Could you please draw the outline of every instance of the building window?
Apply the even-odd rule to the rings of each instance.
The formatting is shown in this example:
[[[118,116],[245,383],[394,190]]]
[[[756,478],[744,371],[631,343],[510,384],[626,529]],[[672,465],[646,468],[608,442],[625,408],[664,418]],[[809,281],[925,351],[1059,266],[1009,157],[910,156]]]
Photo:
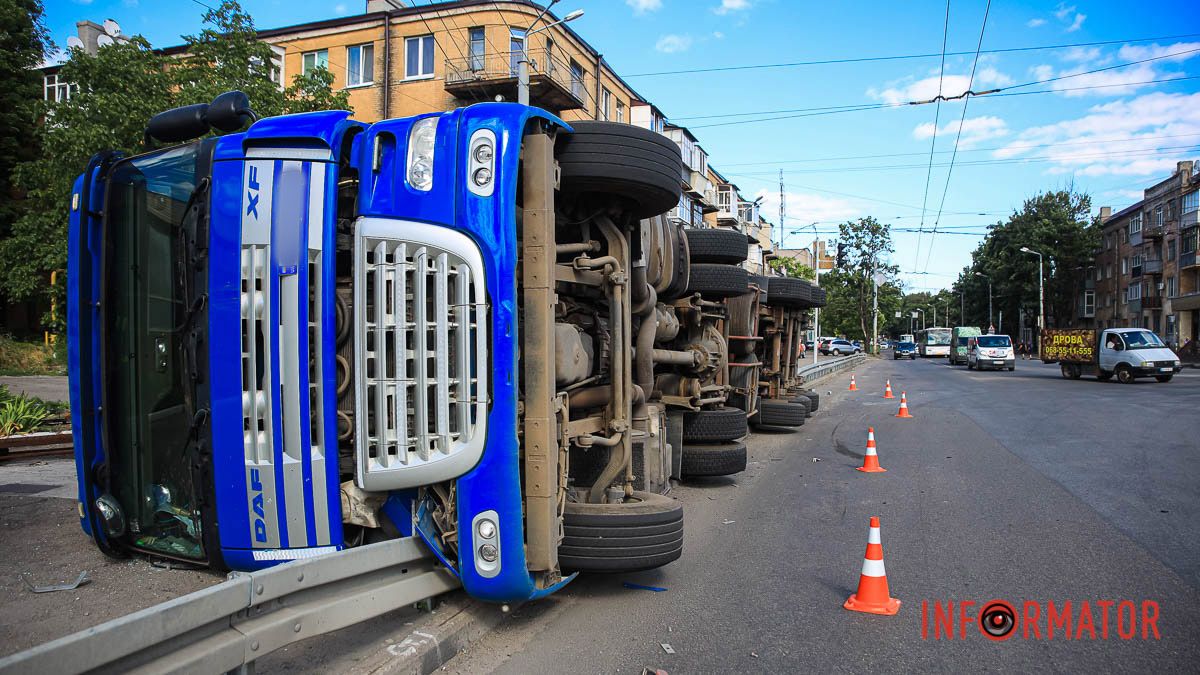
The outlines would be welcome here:
[[[71,84],[64,82],[60,82],[58,74],[51,74],[44,76],[44,97],[46,101],[55,102],[59,102],[69,100],[71,93]]]
[[[1200,229],[1196,228],[1191,228],[1184,232],[1181,237],[1182,241],[1181,248],[1181,253],[1185,254],[1197,252],[1197,233],[1200,232]]]
[[[406,62],[405,79],[422,79],[434,77],[434,59],[435,41],[432,35],[421,36],[406,38],[405,43],[405,54]]]
[[[1140,212],[1132,217],[1131,218],[1128,225],[1128,233],[1132,235],[1142,231],[1142,220]]]
[[[1121,231],[1121,243],[1123,244],[1129,242],[1129,233],[1128,228],[1123,228]]]
[[[302,73],[307,74],[317,68],[323,68],[328,69],[328,50],[317,50],[319,51],[305,52],[302,57]]]
[[[1141,290],[1142,292],[1141,284],[1131,284],[1127,290],[1127,300],[1130,301],[1138,300],[1142,297]]]
[[[1177,279],[1173,276],[1165,278],[1165,293],[1166,297],[1175,297],[1177,294]]]
[[[547,36],[545,40],[545,58],[544,71],[552,76],[558,71],[555,53],[555,45],[554,41],[551,37]]]
[[[469,68],[473,71],[479,71],[484,69],[485,47],[485,29],[482,27],[473,27],[469,29]]]
[[[1155,212],[1154,225],[1157,227],[1162,227],[1164,220],[1164,211],[1163,206],[1160,205],[1156,207]]]
[[[622,102],[617,102],[616,107],[616,121],[620,123],[625,122],[626,114],[626,107]]]
[[[373,83],[374,59],[373,44],[366,44],[347,47],[347,77],[346,81],[348,87],[366,85]]]
[[[1140,253],[1133,256],[1131,262],[1131,266],[1134,268],[1140,268],[1143,263],[1143,258]]]
[[[1122,257],[1121,262],[1121,274],[1124,275],[1128,274],[1129,270],[1129,257]]]
[[[571,91],[573,95],[583,102],[586,99],[585,88],[585,73],[582,66],[574,60],[570,60],[571,82]]]
[[[1176,241],[1172,237],[1167,243],[1167,261],[1174,261],[1176,256]]]
[[[1185,194],[1182,199],[1182,214],[1188,214],[1200,210],[1200,190]]]
[[[525,34],[523,30],[515,29],[510,29],[510,73],[515,76],[518,72],[520,60],[525,48]]]
[[[605,88],[602,88],[601,97],[601,118],[606,121],[610,119],[610,115],[612,99],[611,92]]]
[[[1083,303],[1083,311],[1085,316],[1093,316],[1095,312],[1095,292],[1091,290],[1087,290],[1084,292]]]

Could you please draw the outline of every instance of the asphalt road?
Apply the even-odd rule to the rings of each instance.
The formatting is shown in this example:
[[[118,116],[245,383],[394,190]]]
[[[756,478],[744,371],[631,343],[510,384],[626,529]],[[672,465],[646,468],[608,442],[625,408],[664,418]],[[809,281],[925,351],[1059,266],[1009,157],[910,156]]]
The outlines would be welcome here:
[[[1200,551],[1196,411],[1200,404],[1200,371],[1187,371],[1165,386],[1151,381],[1132,385],[1061,380],[1056,367],[1019,361],[1016,372],[970,373],[937,360],[872,362],[857,373],[859,392],[846,392],[844,377],[822,386],[822,409],[797,433],[753,436],[749,471],[736,477],[682,485],[673,493],[686,503],[685,557],[661,570],[629,575],[584,577],[548,600],[515,609],[511,618],[445,668],[451,672],[640,672],[645,666],[676,672],[993,670],[1110,671],[1192,670],[1200,655]],[[1006,599],[1024,617],[1027,602],[1038,603],[1039,620],[1023,621],[1006,642],[991,642],[971,623],[951,640],[922,637],[923,603],[993,600]],[[892,595],[904,601],[898,616],[884,617],[848,612],[841,605],[857,583],[871,515],[881,515],[883,547]],[[1142,640],[1141,612],[1133,640],[1120,639],[1114,605],[1103,640],[1101,601],[1157,602],[1159,639]],[[1048,602],[1072,601],[1072,638],[1046,640]],[[867,427],[874,425],[883,474],[858,473]],[[886,377],[897,393],[907,391],[914,420],[895,419],[896,402],[880,398]],[[1087,601],[1097,640],[1080,623],[1081,603]],[[626,589],[625,581],[668,588],[665,592]],[[1041,640],[1024,630],[1036,624]]]

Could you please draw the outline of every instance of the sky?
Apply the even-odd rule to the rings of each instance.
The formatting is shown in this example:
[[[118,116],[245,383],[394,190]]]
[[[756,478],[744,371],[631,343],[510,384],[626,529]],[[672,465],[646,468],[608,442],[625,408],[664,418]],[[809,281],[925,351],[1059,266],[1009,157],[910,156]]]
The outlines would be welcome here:
[[[1106,205],[1118,210],[1139,200],[1143,189],[1172,173],[1178,160],[1200,159],[1200,3],[1190,0],[1143,3],[960,0],[856,3],[830,0],[563,0],[553,10],[560,17],[577,8],[586,13],[572,25],[639,94],[698,137],[712,164],[750,199],[762,196],[764,216],[777,223],[782,168],[786,210],[784,233],[786,247],[810,246],[814,235],[832,239],[837,223],[869,215],[892,225],[896,250],[892,257],[907,291],[950,287],[989,225],[1002,220],[1040,191],[1070,188],[1092,195],[1093,212]],[[126,34],[142,34],[158,47],[181,43],[180,35],[197,32],[204,9],[198,0],[46,0],[47,24],[54,40],[62,46],[80,19],[116,19]],[[273,28],[365,11],[365,0],[242,0],[260,28]],[[933,104],[906,105],[938,96],[948,97],[1001,88],[1000,92]]]

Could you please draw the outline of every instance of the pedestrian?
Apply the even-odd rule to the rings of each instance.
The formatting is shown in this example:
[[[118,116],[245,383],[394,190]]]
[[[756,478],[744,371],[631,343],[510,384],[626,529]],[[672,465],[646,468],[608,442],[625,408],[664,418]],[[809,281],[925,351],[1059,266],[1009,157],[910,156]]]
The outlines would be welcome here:
[[[1028,346],[1024,341],[1020,341],[1018,345],[1018,352],[1023,360],[1028,360]]]

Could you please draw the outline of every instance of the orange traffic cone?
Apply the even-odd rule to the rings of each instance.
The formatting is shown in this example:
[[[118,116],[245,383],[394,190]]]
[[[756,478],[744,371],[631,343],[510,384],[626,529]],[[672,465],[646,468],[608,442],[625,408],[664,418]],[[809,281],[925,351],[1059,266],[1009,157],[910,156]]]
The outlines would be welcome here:
[[[885,615],[896,615],[902,602],[897,599],[890,597],[884,563],[880,532],[880,517],[871,517],[868,541],[857,591],[849,597],[843,606],[848,610]]]
[[[855,381],[855,377],[852,373],[851,378],[851,380],[848,391],[857,391],[857,387]]]
[[[875,439],[874,438],[873,427],[869,427],[868,434],[868,439],[866,447],[866,453],[864,457],[864,464],[860,467],[856,467],[857,470],[864,472],[886,472],[886,470],[879,465],[876,449]]]
[[[906,392],[902,391],[900,406],[898,412],[895,416],[899,418],[913,418],[913,416],[909,414],[909,412],[906,400]]]
[[[891,399],[895,398],[893,394],[892,389],[890,385],[890,378],[886,383],[885,394],[884,392],[883,398],[887,399]]]

